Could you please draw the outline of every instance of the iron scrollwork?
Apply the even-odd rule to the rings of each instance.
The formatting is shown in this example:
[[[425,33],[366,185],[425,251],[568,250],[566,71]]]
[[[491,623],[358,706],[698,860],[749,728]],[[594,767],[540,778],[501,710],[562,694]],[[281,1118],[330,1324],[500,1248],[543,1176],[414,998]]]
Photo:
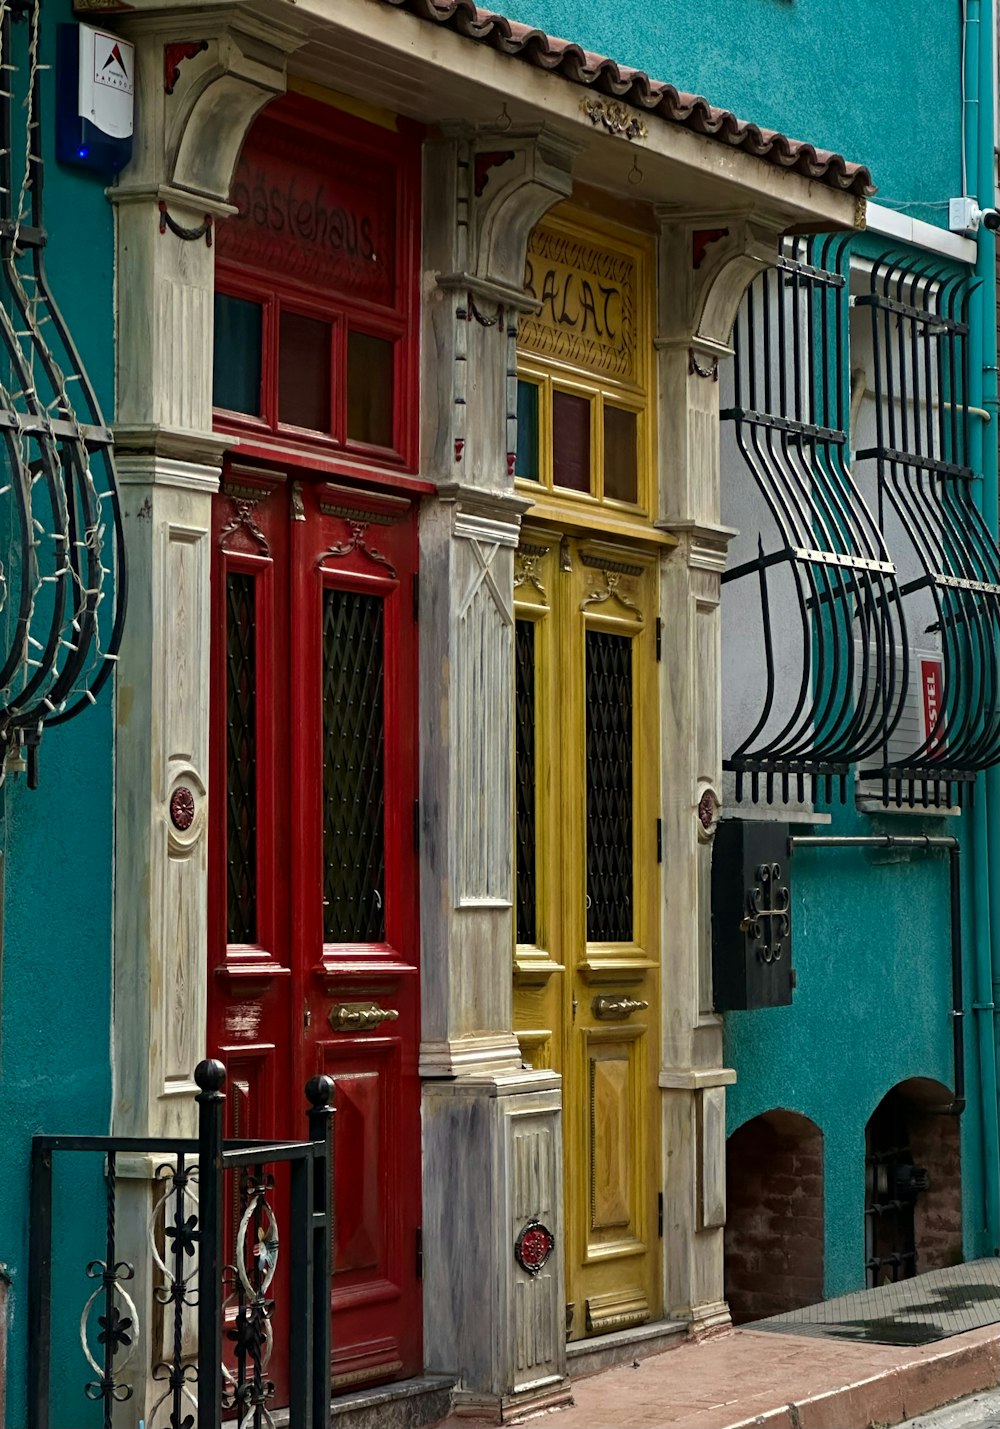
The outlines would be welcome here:
[[[153,1380],[167,1386],[149,1411],[148,1429],[160,1429],[160,1409],[169,1410],[168,1429],[193,1429],[197,1414],[197,1366],[186,1358],[184,1341],[185,1311],[198,1305],[197,1256],[200,1239],[197,1186],[198,1168],[188,1165],[183,1154],[175,1166],[168,1164],[159,1167],[156,1174],[160,1187],[150,1216],[148,1241],[152,1258],[162,1275],[162,1283],[154,1287],[154,1297],[169,1317],[167,1329],[170,1357],[155,1364],[152,1371]]]
[[[275,1302],[268,1294],[277,1267],[279,1247],[278,1222],[269,1198],[275,1179],[256,1167],[253,1173],[241,1172],[241,1197],[244,1207],[236,1234],[234,1263],[225,1268],[230,1288],[224,1307],[235,1307],[235,1318],[225,1334],[234,1351],[234,1365],[223,1363],[223,1408],[236,1410],[238,1429],[274,1429],[275,1422],[267,1404],[275,1395],[275,1385],[267,1374],[273,1350],[272,1320]]]
[[[763,863],[756,870],[758,882],[746,893],[746,911],[739,929],[752,941],[759,961],[770,964],[780,960],[790,933],[790,891],[787,885],[782,883],[782,870],[778,863]]]
[[[29,788],[37,783],[37,749],[44,728],[66,721],[90,705],[109,678],[120,645],[125,613],[125,547],[112,449],[113,440],[66,323],[52,295],[46,273],[42,140],[52,132],[42,113],[40,0],[25,0],[23,4],[0,6],[0,60],[6,79],[0,99],[0,288],[0,345],[6,358],[0,389],[0,441],[5,469],[0,478],[0,527],[9,534],[0,558],[0,602],[9,618],[0,657],[0,767],[27,768]],[[16,48],[12,40],[15,19],[26,32]]]

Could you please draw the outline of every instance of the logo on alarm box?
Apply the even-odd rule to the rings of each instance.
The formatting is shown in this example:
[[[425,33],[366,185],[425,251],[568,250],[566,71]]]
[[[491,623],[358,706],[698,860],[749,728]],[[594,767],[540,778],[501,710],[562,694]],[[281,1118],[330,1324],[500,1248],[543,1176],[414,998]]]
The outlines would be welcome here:
[[[133,90],[133,78],[127,65],[125,55],[131,60],[131,46],[123,45],[118,37],[95,30],[93,34],[94,52],[94,82],[120,91],[131,96]]]

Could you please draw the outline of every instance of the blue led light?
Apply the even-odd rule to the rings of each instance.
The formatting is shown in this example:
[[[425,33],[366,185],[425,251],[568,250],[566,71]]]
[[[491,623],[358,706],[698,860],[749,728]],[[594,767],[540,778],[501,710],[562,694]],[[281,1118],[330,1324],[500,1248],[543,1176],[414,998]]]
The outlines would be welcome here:
[[[82,159],[87,157],[89,153],[89,149],[86,147],[82,147],[78,149],[78,157]]]

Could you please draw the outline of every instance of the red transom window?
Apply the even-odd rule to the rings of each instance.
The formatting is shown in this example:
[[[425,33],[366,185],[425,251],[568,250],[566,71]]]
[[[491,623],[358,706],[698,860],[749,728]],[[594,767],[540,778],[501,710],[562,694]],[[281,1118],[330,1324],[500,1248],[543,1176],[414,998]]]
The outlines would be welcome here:
[[[411,470],[416,462],[418,192],[419,140],[415,133],[371,124],[303,96],[289,95],[275,102],[254,125],[241,157],[230,197],[238,213],[218,226],[213,397],[217,426],[240,433],[279,436],[285,444],[302,444]]]

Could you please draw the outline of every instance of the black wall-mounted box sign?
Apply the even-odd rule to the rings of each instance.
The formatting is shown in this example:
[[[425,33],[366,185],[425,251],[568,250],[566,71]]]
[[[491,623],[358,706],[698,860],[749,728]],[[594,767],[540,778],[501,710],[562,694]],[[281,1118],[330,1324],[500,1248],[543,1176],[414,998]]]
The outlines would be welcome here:
[[[734,819],[721,821],[715,834],[712,869],[713,1007],[719,1012],[785,1005],[792,1003],[792,970],[791,875],[787,824]]]

